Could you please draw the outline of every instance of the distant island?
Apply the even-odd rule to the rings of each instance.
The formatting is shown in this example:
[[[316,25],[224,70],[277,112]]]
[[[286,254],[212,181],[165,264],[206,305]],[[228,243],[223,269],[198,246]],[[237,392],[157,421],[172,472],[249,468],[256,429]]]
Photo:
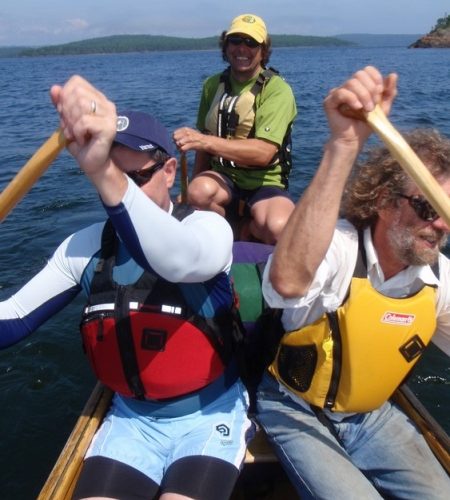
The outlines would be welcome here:
[[[154,51],[199,50],[218,49],[218,37],[196,38],[189,38],[149,35],[115,35],[56,45],[37,47],[0,47],[0,56],[6,57],[68,55],[139,52]],[[334,37],[289,35],[271,35],[272,47],[351,46],[352,42]]]
[[[423,36],[409,46],[411,48],[450,48],[450,15],[446,15],[445,17],[439,18],[436,24],[432,30],[427,34]]]
[[[23,46],[0,46],[0,57],[24,57],[105,54],[162,51],[201,50],[218,50],[218,37],[190,38],[154,35],[112,35],[56,45],[51,45],[35,47]],[[275,34],[271,35],[272,47],[356,47],[450,47],[450,15],[438,20],[436,25],[430,33],[420,38],[420,34],[413,35],[397,34],[368,34],[360,33],[335,35],[331,37]]]

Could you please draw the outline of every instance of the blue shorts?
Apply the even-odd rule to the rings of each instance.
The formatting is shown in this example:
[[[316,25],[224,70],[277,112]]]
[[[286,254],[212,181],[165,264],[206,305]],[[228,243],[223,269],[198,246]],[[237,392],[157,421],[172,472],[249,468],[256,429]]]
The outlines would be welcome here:
[[[264,186],[251,190],[239,188],[227,175],[222,172],[219,172],[231,193],[231,202],[225,207],[227,220],[232,220],[237,217],[249,217],[253,205],[262,200],[280,196],[292,200],[290,193],[284,188],[277,186]]]
[[[253,424],[247,416],[248,404],[248,394],[241,382],[237,381],[219,397],[198,411],[178,417],[156,417],[134,411],[134,405],[127,405],[127,399],[115,394],[111,409],[94,438],[85,458],[100,456],[110,458],[126,464],[138,470],[158,484],[171,464],[184,457],[196,455],[220,458],[240,469],[244,459],[247,444],[254,434]]]

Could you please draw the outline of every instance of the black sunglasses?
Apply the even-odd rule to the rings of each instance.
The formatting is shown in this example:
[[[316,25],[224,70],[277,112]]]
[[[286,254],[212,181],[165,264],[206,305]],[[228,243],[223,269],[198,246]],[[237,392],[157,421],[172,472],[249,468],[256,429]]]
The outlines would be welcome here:
[[[226,41],[231,44],[235,46],[237,46],[243,43],[248,47],[251,48],[256,48],[260,46],[261,44],[252,38],[248,37],[236,36],[231,35],[227,37]]]
[[[424,197],[420,195],[416,195],[408,196],[403,194],[399,194],[399,197],[407,199],[409,204],[416,214],[421,220],[431,222],[437,220],[440,216]]]
[[[162,168],[166,162],[164,161],[159,161],[150,167],[138,170],[131,171],[126,173],[136,184],[139,188],[144,185],[151,180],[154,174]]]

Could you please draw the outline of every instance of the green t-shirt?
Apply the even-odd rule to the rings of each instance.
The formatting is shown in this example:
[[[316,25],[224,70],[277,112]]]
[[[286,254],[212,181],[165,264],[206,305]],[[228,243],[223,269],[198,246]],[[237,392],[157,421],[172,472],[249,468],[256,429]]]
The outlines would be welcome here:
[[[279,75],[274,75],[269,81],[265,83],[261,91],[257,95],[255,101],[255,138],[266,140],[281,146],[284,138],[297,114],[295,99],[291,88]],[[281,177],[282,168],[279,163],[264,169],[254,168],[237,168],[222,166],[216,159],[212,159],[211,164],[212,169],[226,175],[239,187],[243,189],[256,189],[262,186],[275,186],[284,187]],[[212,104],[220,83],[221,73],[209,77],[204,83],[197,120],[197,128],[204,132],[206,116]],[[230,76],[231,90],[233,95],[239,95],[251,89],[257,78],[241,83]]]

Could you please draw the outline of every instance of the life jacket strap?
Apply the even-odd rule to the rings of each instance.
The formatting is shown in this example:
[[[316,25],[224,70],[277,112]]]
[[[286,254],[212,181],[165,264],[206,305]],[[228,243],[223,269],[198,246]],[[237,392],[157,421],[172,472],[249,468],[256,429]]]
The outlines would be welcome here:
[[[333,423],[326,413],[324,412],[322,408],[312,405],[310,405],[311,410],[313,411],[320,423],[326,427],[337,441],[337,442],[343,446],[343,442],[338,433]]]
[[[231,68],[227,67],[222,73],[220,77],[220,81],[224,86],[224,93],[220,99],[217,124],[217,137],[228,138],[234,137],[239,120],[239,116],[235,109],[240,96],[232,96],[231,82],[230,80]],[[282,144],[279,150],[270,161],[270,165],[280,162],[283,170],[282,175],[283,184],[288,188],[288,178],[292,163],[291,156],[291,133],[292,123],[290,123]],[[276,69],[270,67],[263,70],[258,76],[250,91],[255,97],[259,94],[270,79],[275,75],[280,75]],[[219,156],[218,160],[223,167],[234,168],[241,168],[234,162]],[[247,137],[252,139],[255,135],[254,123]],[[229,103],[226,107],[225,103],[228,97],[232,97]]]
[[[143,401],[145,394],[145,390],[140,375],[135,348],[133,343],[133,339],[130,333],[132,328],[129,313],[129,300],[127,296],[127,289],[124,287],[119,287],[115,310],[116,318],[116,333],[120,356],[122,363],[122,368],[128,385],[135,398]]]

